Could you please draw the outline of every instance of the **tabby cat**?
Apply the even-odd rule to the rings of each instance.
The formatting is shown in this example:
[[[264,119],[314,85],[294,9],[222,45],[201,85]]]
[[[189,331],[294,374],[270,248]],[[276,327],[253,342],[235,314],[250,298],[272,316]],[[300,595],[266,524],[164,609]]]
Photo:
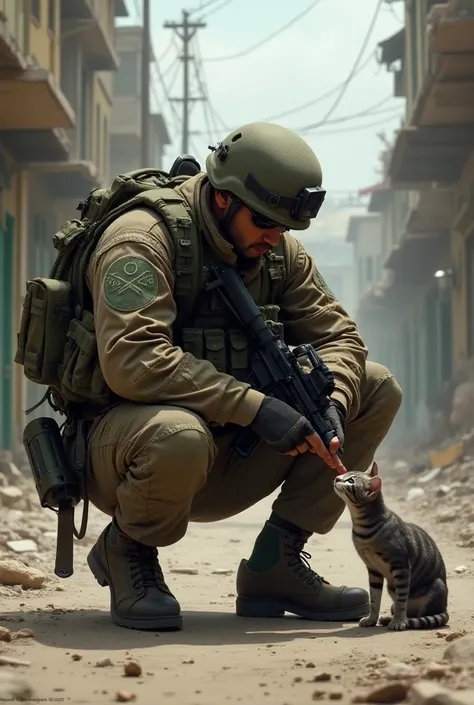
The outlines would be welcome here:
[[[334,491],[344,501],[350,512],[352,520],[352,539],[357,552],[368,569],[370,590],[370,614],[359,621],[360,627],[372,627],[378,623],[395,631],[441,627],[447,624],[449,617],[447,610],[448,592],[445,564],[438,548],[431,536],[417,525],[406,522],[386,506],[382,494],[382,481],[378,474],[378,468],[376,462],[365,472],[350,472],[337,476],[334,482]],[[384,578],[387,582],[388,592],[392,600],[391,616],[379,618]]]

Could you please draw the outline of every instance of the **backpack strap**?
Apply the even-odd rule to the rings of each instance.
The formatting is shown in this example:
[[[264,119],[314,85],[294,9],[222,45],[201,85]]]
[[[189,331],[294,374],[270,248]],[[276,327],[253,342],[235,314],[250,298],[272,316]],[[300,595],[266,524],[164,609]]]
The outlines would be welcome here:
[[[270,252],[266,254],[264,259],[265,263],[264,265],[265,271],[262,278],[262,299],[273,305],[277,304],[285,286],[286,278],[285,253],[285,242],[284,237],[281,237],[279,242]]]
[[[174,268],[175,272],[175,284],[174,295],[180,318],[185,316],[191,309],[202,287],[202,260],[200,240],[197,228],[192,217],[190,208],[187,202],[180,192],[172,188],[159,188],[156,192],[146,192],[142,194],[144,205],[148,204],[162,216],[173,241],[175,256]]]

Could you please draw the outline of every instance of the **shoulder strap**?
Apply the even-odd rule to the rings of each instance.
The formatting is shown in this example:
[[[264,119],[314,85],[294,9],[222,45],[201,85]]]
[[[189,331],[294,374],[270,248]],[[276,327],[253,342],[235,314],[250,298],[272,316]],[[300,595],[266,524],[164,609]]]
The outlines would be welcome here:
[[[262,280],[262,297],[270,304],[276,304],[278,301],[284,288],[286,278],[285,253],[284,244],[285,244],[284,237],[281,237],[277,246],[273,248],[264,258],[265,264],[265,270]]]

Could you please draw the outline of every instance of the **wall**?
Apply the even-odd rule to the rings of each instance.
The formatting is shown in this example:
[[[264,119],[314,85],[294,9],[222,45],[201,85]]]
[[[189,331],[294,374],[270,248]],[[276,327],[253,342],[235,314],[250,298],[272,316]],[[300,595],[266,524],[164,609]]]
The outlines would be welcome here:
[[[451,260],[458,278],[458,285],[454,288],[452,297],[453,311],[453,348],[454,370],[459,369],[467,358],[474,355],[473,343],[474,333],[474,309],[473,288],[474,270],[472,239],[474,232],[474,151],[464,169],[460,180],[455,189],[455,200],[457,206],[454,226],[451,233]],[[463,205],[465,209],[465,217],[460,218]]]
[[[53,13],[49,13],[49,4],[48,0],[39,0],[40,15],[38,20],[32,13],[30,17],[30,53],[36,61],[38,65],[49,70],[53,75],[58,86],[60,79],[60,47],[59,38],[60,22],[59,18],[60,0],[52,0]]]
[[[356,271],[356,288],[358,300],[362,297],[371,286],[377,283],[381,270],[382,264],[381,219],[376,216],[358,218],[357,233],[354,249],[354,260]]]

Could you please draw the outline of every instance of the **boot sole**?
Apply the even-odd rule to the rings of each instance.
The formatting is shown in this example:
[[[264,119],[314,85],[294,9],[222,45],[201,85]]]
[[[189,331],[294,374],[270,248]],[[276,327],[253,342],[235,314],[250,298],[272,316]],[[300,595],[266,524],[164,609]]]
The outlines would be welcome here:
[[[117,614],[112,605],[112,599],[110,611],[113,623],[121,627],[145,631],[172,631],[181,630],[182,626],[182,615],[163,616],[144,620],[123,617]],[[87,557],[87,562],[90,569],[98,584],[102,587],[109,587],[112,595],[112,590],[109,578],[102,565],[91,551]]]
[[[370,603],[368,602],[362,605],[348,609],[325,612],[321,612],[305,608],[286,600],[262,598],[252,598],[238,597],[236,600],[236,614],[241,617],[258,618],[283,618],[286,612],[308,620],[325,622],[328,621],[355,621],[369,614],[370,610]]]

